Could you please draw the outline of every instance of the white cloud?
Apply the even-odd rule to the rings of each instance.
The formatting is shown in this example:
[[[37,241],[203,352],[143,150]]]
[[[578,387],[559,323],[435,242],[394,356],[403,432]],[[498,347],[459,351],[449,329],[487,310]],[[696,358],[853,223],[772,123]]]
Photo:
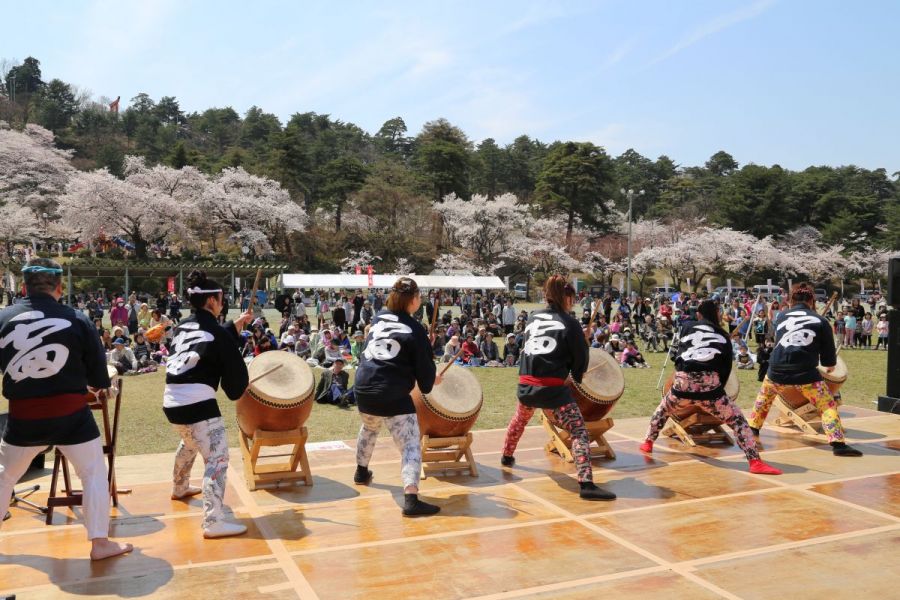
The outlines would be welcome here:
[[[701,25],[651,61],[647,66],[653,66],[670,58],[676,54],[708,37],[740,23],[757,17],[774,5],[776,0],[757,0],[756,2],[715,18]]]

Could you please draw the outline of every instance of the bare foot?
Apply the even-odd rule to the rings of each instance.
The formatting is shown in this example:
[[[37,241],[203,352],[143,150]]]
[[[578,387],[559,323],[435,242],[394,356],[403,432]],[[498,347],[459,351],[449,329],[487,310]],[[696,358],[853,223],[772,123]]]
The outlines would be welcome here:
[[[97,538],[92,540],[92,549],[90,555],[91,560],[97,561],[127,553],[133,550],[132,544],[128,543],[122,543],[111,541],[107,538]]]
[[[185,493],[179,495],[173,493],[171,497],[172,500],[181,500],[198,495],[202,493],[202,489],[201,488],[190,486]]]

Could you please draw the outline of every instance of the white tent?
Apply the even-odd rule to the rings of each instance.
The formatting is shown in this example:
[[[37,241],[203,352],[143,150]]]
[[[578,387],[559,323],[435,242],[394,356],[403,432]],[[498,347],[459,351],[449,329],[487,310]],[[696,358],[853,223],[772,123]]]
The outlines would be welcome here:
[[[282,288],[317,289],[359,289],[366,288],[387,289],[391,287],[399,276],[378,274],[372,276],[372,286],[369,285],[369,276],[365,274],[358,275],[352,274],[283,274],[282,279]],[[507,288],[500,278],[495,276],[449,276],[427,275],[410,275],[416,282],[420,289],[490,289],[495,290]]]

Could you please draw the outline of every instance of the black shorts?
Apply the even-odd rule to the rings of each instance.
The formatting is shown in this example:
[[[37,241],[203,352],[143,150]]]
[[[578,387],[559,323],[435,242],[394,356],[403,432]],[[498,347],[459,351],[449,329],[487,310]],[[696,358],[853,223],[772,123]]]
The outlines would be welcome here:
[[[27,447],[32,446],[49,446],[81,444],[90,441],[99,437],[100,433],[90,408],[86,406],[72,415],[45,419],[8,419],[6,429],[3,435],[3,441],[11,445]]]

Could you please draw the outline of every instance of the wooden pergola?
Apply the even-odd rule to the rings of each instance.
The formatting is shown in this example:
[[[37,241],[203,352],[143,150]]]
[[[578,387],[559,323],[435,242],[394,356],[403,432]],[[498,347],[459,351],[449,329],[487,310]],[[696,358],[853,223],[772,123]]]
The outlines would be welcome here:
[[[132,277],[177,277],[179,296],[183,296],[184,282],[185,275],[196,269],[205,271],[210,277],[221,278],[228,277],[229,288],[235,289],[236,277],[253,278],[260,268],[264,278],[278,277],[291,267],[286,263],[274,262],[195,260],[155,260],[137,261],[121,259],[93,258],[72,258],[63,265],[66,272],[68,302],[72,303],[72,277],[123,277],[126,297],[130,292],[130,282]]]

